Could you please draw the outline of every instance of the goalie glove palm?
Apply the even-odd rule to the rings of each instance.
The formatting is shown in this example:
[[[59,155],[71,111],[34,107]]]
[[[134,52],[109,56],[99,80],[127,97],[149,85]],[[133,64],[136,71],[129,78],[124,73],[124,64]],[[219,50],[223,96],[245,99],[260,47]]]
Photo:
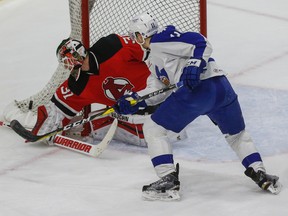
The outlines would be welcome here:
[[[80,41],[68,38],[68,39],[63,40],[59,46],[58,47],[56,53],[59,63],[63,64],[65,68],[70,70],[75,69],[79,69],[82,65],[87,54],[86,50],[82,43]]]
[[[137,112],[141,106],[142,107],[144,108],[148,106],[147,105],[145,101],[138,102],[135,104],[131,104],[131,101],[136,100],[136,102],[139,98],[139,96],[137,93],[133,92],[132,93],[125,95],[124,95],[117,100],[117,104],[114,107],[115,111],[119,114],[123,114],[125,115],[129,114],[133,114]]]

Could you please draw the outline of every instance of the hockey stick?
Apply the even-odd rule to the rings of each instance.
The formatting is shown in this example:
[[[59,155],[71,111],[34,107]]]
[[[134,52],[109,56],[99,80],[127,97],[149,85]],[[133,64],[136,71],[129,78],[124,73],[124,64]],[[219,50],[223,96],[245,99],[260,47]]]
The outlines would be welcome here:
[[[107,147],[113,138],[114,135],[117,128],[118,120],[116,119],[115,118],[109,129],[107,133],[103,139],[100,143],[94,145],[89,143],[80,141],[64,136],[57,134],[54,139],[53,142],[55,145],[61,147],[74,151],[90,156],[94,157],[98,157]]]
[[[98,157],[107,147],[108,145],[111,141],[112,140],[117,128],[118,121],[119,120],[115,118],[105,136],[101,142],[97,144],[92,144],[74,139],[64,136],[57,134],[54,139],[53,142],[54,145],[68,149],[74,151],[90,156],[94,157]],[[0,126],[3,126],[7,128],[11,128],[10,124],[6,122],[0,121]]]
[[[61,128],[59,128],[55,130],[42,135],[35,135],[30,131],[26,129],[21,125],[19,121],[15,120],[12,120],[10,124],[11,128],[19,135],[28,141],[33,142],[39,141],[48,138],[57,134],[63,131],[66,131],[76,126],[81,125],[94,119],[101,116],[106,116],[115,111],[114,107],[108,107],[101,112],[94,115],[92,115],[85,119],[85,118],[75,122],[67,125]],[[160,94],[176,88],[182,87],[183,83],[181,82],[177,82],[179,83],[174,84],[162,89],[158,90],[155,91],[141,97],[137,100],[133,100],[129,102],[133,105],[144,100]]]

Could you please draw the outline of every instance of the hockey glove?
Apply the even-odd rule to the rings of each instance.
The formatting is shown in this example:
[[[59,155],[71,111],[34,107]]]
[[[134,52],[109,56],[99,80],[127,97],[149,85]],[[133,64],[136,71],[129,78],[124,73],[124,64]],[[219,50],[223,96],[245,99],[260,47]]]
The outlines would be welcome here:
[[[182,74],[180,78],[180,81],[183,81],[183,84],[189,88],[192,89],[196,88],[200,83],[201,82],[200,78],[200,74],[203,72],[204,68],[206,65],[205,61],[204,61],[200,59],[192,59],[192,58],[188,60],[186,65],[183,70]]]
[[[75,69],[79,69],[82,65],[87,54],[86,50],[82,43],[80,41],[68,38],[68,39],[63,40],[59,46],[58,47],[56,53],[59,63],[63,64],[65,68],[71,70]]]
[[[139,96],[137,93],[133,92],[132,93],[125,95],[124,95],[118,99],[116,104],[114,107],[115,111],[119,114],[123,114],[125,115],[129,114],[133,114],[137,112],[141,106],[142,107],[144,108],[148,106],[144,100],[135,104],[131,104],[131,101],[140,99],[139,98]]]

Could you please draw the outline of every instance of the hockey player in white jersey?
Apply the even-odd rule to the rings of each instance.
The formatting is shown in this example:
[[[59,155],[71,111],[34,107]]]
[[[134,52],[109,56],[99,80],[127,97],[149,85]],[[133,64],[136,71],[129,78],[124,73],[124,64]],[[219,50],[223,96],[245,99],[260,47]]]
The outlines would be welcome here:
[[[267,174],[260,154],[256,148],[250,136],[245,129],[245,125],[240,106],[238,101],[237,96],[222,70],[217,66],[213,58],[211,58],[212,48],[210,44],[204,36],[195,32],[181,32],[171,25],[159,30],[157,22],[148,12],[137,16],[132,19],[129,29],[131,38],[141,45],[145,49],[150,50],[150,66],[151,76],[155,76],[165,85],[183,82],[183,86],[169,95],[161,105],[144,124],[143,131],[147,141],[151,160],[156,172],[160,179],[152,184],[144,186],[142,190],[144,199],[155,200],[167,200],[179,199],[180,182],[178,177],[179,171],[179,165],[175,169],[171,144],[167,138],[167,131],[179,132],[200,115],[206,115],[219,127],[227,142],[236,153],[246,170],[245,174],[249,177],[263,190],[276,194],[280,192],[281,185],[278,181],[279,177],[273,176]],[[118,113],[126,114],[136,112],[138,108],[130,104],[129,100],[134,99],[147,93],[151,85],[148,84],[146,89],[130,95],[124,95],[117,102],[116,108]],[[163,100],[163,98],[156,97],[142,101],[141,104],[151,105]]]

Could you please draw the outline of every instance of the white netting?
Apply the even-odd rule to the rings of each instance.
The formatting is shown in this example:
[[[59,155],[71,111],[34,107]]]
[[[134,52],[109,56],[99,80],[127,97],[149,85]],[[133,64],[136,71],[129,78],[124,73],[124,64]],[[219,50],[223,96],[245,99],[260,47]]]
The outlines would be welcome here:
[[[147,12],[151,13],[157,20],[160,26],[164,26],[170,24],[177,26],[179,30],[186,31],[188,30],[193,31],[200,32],[200,0],[96,0],[90,15],[90,41],[92,44],[98,39],[104,35],[115,33],[127,35],[128,29],[128,24],[132,17],[140,13]]]
[[[85,0],[89,2],[89,8],[90,14],[89,18],[90,26],[90,44],[94,43],[101,37],[112,33],[116,33],[126,35],[128,30],[128,24],[131,18],[135,15],[144,12],[150,12],[157,19],[160,26],[171,24],[177,26],[180,30],[185,31],[187,30],[200,32],[200,17],[199,13],[200,9],[199,5],[200,0]],[[15,101],[7,106],[3,114],[5,120],[9,122],[13,119],[18,119],[24,126],[32,128],[34,126],[36,119],[37,107],[47,103],[51,98],[57,88],[62,82],[68,78],[70,72],[61,65],[59,65],[52,77],[42,90],[26,99],[19,101]],[[81,5],[83,0],[69,0],[71,31],[70,37],[78,40],[82,40],[82,32]],[[29,112],[29,105],[30,101],[34,101],[32,108]]]

